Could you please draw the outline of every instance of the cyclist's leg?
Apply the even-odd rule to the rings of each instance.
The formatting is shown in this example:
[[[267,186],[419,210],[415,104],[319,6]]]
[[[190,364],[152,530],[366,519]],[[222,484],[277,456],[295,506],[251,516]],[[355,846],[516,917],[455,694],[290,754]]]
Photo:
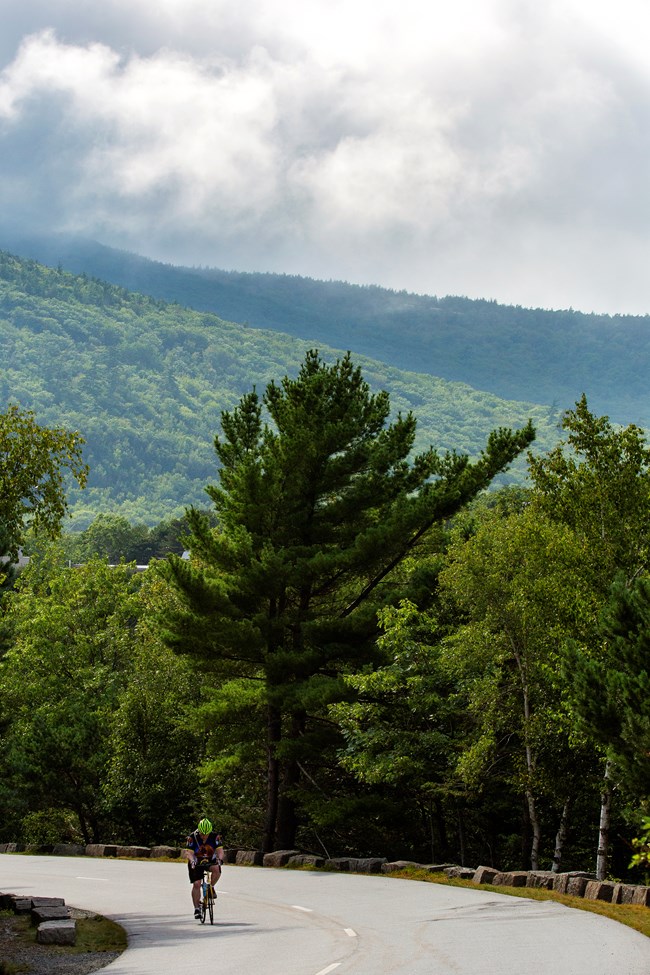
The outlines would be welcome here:
[[[195,909],[200,907],[201,897],[201,880],[197,880],[193,882],[192,887],[191,893],[192,897],[192,901]]]
[[[210,881],[214,890],[215,886],[219,879],[221,875],[221,868],[219,863],[211,863],[210,877]]]

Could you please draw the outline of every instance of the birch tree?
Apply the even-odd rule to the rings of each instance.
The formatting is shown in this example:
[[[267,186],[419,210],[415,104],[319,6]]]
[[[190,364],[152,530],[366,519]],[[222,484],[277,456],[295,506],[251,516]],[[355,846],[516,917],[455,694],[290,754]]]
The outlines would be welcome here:
[[[558,870],[570,799],[576,787],[574,774],[576,755],[572,748],[570,716],[566,710],[560,671],[563,641],[589,627],[594,615],[593,594],[582,574],[583,548],[570,530],[551,523],[528,507],[522,514],[486,519],[469,541],[459,540],[448,551],[448,563],[440,575],[441,592],[465,614],[465,620],[448,639],[472,681],[467,694],[476,729],[474,742],[458,763],[461,775],[479,777],[500,753],[500,763],[509,762],[514,782],[525,800],[531,830],[530,867],[535,871],[539,866],[544,829],[539,807],[541,796],[552,797],[561,821],[557,833],[553,862]]]
[[[535,491],[535,505],[553,521],[569,526],[585,543],[587,556],[584,571],[589,574],[603,606],[608,601],[611,586],[618,576],[628,588],[650,569],[650,451],[643,430],[633,424],[621,429],[612,425],[607,417],[597,417],[589,411],[584,394],[573,410],[567,411],[561,424],[567,436],[547,455],[537,458],[529,456],[529,468]],[[619,776],[611,756],[603,759],[603,785],[599,820],[597,861],[599,877],[605,876],[612,798]],[[571,665],[573,673],[587,675],[595,669],[601,675],[607,674],[607,644],[595,639],[589,645],[575,646]],[[598,710],[597,698],[603,696],[603,675],[594,685],[591,707]],[[575,707],[579,709],[584,696],[579,690],[575,697]],[[590,726],[599,740],[595,721],[590,721]]]

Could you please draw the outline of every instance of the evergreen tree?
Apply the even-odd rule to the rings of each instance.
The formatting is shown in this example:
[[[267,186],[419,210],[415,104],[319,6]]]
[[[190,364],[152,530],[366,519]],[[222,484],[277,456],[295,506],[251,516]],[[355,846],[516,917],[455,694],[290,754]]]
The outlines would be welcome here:
[[[529,444],[535,435],[531,424],[519,431],[499,430],[490,435],[487,448],[476,462],[452,453],[441,457],[432,449],[409,460],[417,424],[411,413],[388,423],[390,405],[387,393],[373,394],[348,355],[329,366],[313,351],[308,353],[296,378],[269,384],[261,401],[255,390],[244,396],[236,409],[222,414],[222,434],[214,443],[221,466],[220,485],[208,488],[220,523],[212,530],[205,516],[189,510],[191,561],[172,557],[160,568],[177,591],[163,620],[166,638],[177,651],[194,655],[221,680],[245,677],[255,682],[258,706],[266,713],[267,795],[263,848],[294,846],[301,778],[314,781],[333,727],[326,719],[326,707],[350,692],[341,677],[377,661],[377,611],[412,595],[411,574],[404,565],[406,556],[417,552],[434,524],[451,516],[481,490]]]

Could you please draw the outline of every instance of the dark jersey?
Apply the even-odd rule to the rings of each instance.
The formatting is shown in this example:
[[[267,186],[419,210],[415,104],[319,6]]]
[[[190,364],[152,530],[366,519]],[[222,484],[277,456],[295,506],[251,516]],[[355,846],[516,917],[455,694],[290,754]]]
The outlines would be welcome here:
[[[193,851],[197,861],[207,860],[214,863],[217,859],[217,850],[223,846],[220,835],[213,831],[204,839],[199,835],[198,831],[195,831],[187,837],[187,848]]]

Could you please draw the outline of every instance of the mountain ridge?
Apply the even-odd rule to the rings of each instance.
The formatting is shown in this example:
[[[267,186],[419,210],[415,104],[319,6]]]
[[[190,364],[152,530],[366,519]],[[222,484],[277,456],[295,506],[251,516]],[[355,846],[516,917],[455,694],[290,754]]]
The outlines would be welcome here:
[[[213,268],[182,268],[78,238],[59,236],[23,238],[22,244],[14,234],[13,241],[26,256],[79,273],[86,273],[121,286],[257,328],[272,329],[315,344],[347,349],[403,369],[467,384],[505,399],[549,403],[566,409],[586,391],[593,410],[621,423],[650,424],[650,396],[646,379],[650,353],[650,316],[601,315],[568,309],[555,311],[504,305],[491,300],[449,296],[442,298],[388,290],[375,285],[360,285],[260,272],[223,271]],[[8,234],[0,232],[0,247]]]
[[[149,524],[180,514],[188,504],[207,504],[204,487],[217,479],[217,464],[212,444],[219,427],[221,411],[234,408],[243,393],[296,371],[311,343],[279,332],[258,330],[127,290],[122,287],[0,252],[0,348],[6,367],[0,375],[0,401],[33,409],[39,422],[79,430],[87,442],[87,460],[91,470],[88,488],[82,493],[73,489],[70,494],[75,527],[84,527],[100,512],[110,511]],[[388,389],[393,414],[412,410],[418,421],[417,450],[432,445],[442,453],[454,450],[477,457],[494,427],[523,427],[530,416],[538,430],[537,451],[549,448],[557,439],[557,411],[542,404],[505,400],[462,384],[410,372],[358,355],[352,356],[373,390]],[[525,461],[521,458],[501,483],[520,483],[525,477]],[[343,353],[320,342],[321,355],[331,361]]]

